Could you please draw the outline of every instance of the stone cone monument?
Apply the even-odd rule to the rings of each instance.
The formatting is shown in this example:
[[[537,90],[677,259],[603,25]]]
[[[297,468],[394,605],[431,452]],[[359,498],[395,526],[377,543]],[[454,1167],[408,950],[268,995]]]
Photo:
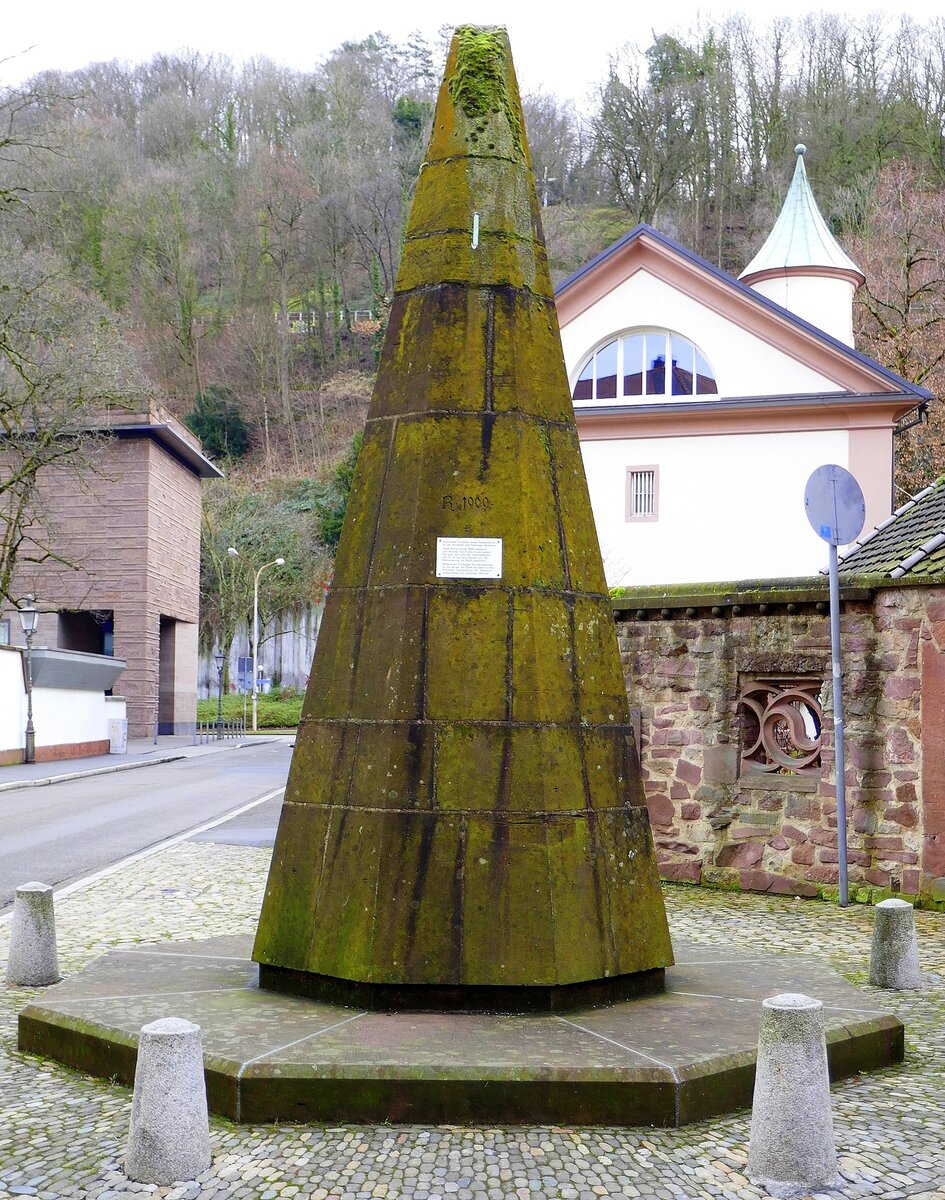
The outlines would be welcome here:
[[[453,37],[427,155],[417,185],[385,341],[302,717],[254,950],[262,986],[375,1008],[552,1009],[659,989],[672,954],[614,630],[574,421],[517,87],[505,30],[462,27]]]

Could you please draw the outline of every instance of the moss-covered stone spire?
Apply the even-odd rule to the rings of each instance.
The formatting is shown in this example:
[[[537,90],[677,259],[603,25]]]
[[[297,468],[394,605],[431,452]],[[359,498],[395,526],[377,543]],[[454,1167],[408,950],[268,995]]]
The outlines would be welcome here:
[[[657,985],[671,952],[611,615],[575,429],[517,88],[504,30],[463,27],[454,36],[411,214],[384,347],[298,737],[255,948],[262,984],[381,1006],[550,1007]]]

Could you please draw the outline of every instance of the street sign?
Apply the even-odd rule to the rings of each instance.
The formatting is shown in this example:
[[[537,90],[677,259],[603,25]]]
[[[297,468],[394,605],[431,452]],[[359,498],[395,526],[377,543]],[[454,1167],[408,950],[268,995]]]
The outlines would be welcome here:
[[[811,474],[805,489],[805,508],[809,522],[817,535],[823,540],[835,546],[845,545],[853,542],[862,530],[865,520],[865,501],[861,488],[853,475],[838,465],[828,464],[818,468]]]

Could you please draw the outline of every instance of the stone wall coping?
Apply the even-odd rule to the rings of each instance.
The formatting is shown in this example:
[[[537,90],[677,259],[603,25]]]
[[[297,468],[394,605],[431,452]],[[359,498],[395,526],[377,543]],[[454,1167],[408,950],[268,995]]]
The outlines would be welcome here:
[[[751,580],[667,585],[644,585],[611,589],[611,599],[616,614],[637,609],[672,609],[725,607],[735,605],[824,603],[829,599],[828,577],[823,575],[790,579]],[[942,587],[945,583],[945,576],[893,579],[885,574],[859,574],[853,577],[840,572],[840,598],[846,602],[870,601],[877,591]]]
[[[720,608],[765,604],[821,604],[829,600],[828,581],[826,575],[786,580],[760,580],[654,587],[644,586],[616,589],[611,598],[616,614],[637,610]],[[848,602],[871,600],[874,589],[859,582],[845,583],[841,580],[841,599]]]

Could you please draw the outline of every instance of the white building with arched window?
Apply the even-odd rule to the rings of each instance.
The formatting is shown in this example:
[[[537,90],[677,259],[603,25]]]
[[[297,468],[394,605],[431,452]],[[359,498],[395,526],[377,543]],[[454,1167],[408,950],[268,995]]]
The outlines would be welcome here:
[[[789,577],[816,573],[826,564],[827,548],[810,527],[804,511],[804,486],[815,467],[835,462],[853,473],[865,493],[868,530],[892,512],[894,433],[930,396],[853,348],[852,295],[865,278],[832,237],[810,192],[800,146],[795,174],[784,208],[767,240],[739,281],[645,224],[638,226],[557,287],[556,298],[563,346],[608,584],[626,586]]]

